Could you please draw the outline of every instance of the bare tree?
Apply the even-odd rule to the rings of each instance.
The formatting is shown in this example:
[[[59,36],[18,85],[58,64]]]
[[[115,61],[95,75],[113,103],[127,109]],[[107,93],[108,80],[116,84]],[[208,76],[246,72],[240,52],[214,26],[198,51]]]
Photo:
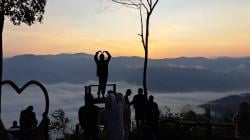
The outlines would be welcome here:
[[[147,96],[147,74],[148,56],[149,38],[150,20],[150,18],[155,8],[159,1],[160,0],[111,0],[114,2],[123,5],[127,7],[132,8],[139,10],[140,18],[141,32],[139,35],[141,39],[143,48],[144,48],[144,54],[145,52],[144,60],[143,79],[143,87],[146,94]]]
[[[21,25],[21,23],[24,23],[30,26],[31,25],[35,23],[36,21],[41,22],[42,22],[43,18],[43,15],[45,11],[46,0],[0,0],[0,60],[0,82],[2,81],[3,71],[3,33],[5,17],[9,18],[11,22],[15,25]],[[0,85],[0,118],[1,116],[1,97],[2,93],[1,91],[2,87]]]

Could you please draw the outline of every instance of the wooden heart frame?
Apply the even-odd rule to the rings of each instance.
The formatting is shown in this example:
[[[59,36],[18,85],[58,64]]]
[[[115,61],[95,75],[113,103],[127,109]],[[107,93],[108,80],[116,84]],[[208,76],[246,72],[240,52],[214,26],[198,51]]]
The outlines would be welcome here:
[[[33,80],[29,81],[22,86],[21,88],[16,85],[13,81],[9,80],[5,80],[1,82],[0,85],[1,87],[5,85],[9,85],[10,86],[15,90],[17,94],[21,94],[26,88],[32,85],[34,85],[40,88],[42,91],[44,95],[45,99],[45,109],[44,113],[47,115],[48,115],[49,109],[49,98],[47,90],[40,82]]]
[[[24,139],[26,135],[30,137],[31,139],[42,140],[46,140],[46,137],[44,136],[45,130],[44,132],[44,127],[48,127],[44,125],[46,125],[47,116],[49,111],[49,98],[48,93],[46,89],[40,82],[33,80],[30,81],[23,85],[21,88],[17,86],[14,82],[9,80],[5,80],[5,81],[0,82],[0,86],[8,85],[12,87],[16,92],[16,93],[20,94],[28,87],[32,85],[34,85],[40,88],[42,91],[44,95],[45,99],[45,110],[43,115],[43,119],[42,120],[38,126],[37,128],[31,129],[27,131],[22,130],[21,133],[24,137]],[[16,130],[12,131],[13,130],[7,130],[4,128],[4,124],[2,122],[0,118],[0,122],[1,124],[0,129],[4,129],[3,130],[4,133],[1,135],[1,131],[0,134],[1,136],[7,136],[7,133],[11,133],[10,134],[18,132],[18,134],[20,130]]]

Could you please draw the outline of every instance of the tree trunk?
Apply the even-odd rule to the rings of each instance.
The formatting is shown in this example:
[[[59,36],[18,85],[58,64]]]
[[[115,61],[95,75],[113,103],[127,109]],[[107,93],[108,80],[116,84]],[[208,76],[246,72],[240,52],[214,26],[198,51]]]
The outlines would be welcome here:
[[[149,34],[149,27],[150,13],[147,13],[146,24],[146,31],[145,44],[144,48],[145,54],[144,63],[143,78],[143,85],[144,91],[146,95],[146,97],[148,96],[147,83],[147,73],[148,57],[148,50]]]
[[[143,76],[143,88],[146,96],[146,98],[148,94],[147,89],[147,71],[148,57],[148,48],[147,48],[143,51],[145,51],[144,63]]]
[[[0,58],[1,56],[0,60],[1,58],[0,63],[0,82],[2,82],[3,70],[3,38],[2,33],[3,35],[4,20],[4,13],[2,12],[0,12]],[[1,117],[2,109],[1,111],[2,104],[1,100],[2,94],[2,87],[0,84],[0,119]]]

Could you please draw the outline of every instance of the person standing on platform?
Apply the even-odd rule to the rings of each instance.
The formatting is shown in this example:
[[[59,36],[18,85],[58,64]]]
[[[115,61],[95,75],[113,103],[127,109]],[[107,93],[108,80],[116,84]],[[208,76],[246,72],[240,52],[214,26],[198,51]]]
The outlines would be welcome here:
[[[111,57],[110,53],[107,51],[102,51],[104,52],[99,51],[97,52],[96,53],[94,57],[95,62],[97,66],[97,74],[96,72],[98,79],[99,77],[99,83],[98,90],[97,95],[98,93],[98,98],[100,98],[100,94],[101,92],[103,99],[105,94],[106,88],[106,86],[108,78],[108,65],[110,61]],[[104,53],[105,54],[107,55],[107,59],[105,61],[105,57]],[[98,58],[99,55],[99,60]]]

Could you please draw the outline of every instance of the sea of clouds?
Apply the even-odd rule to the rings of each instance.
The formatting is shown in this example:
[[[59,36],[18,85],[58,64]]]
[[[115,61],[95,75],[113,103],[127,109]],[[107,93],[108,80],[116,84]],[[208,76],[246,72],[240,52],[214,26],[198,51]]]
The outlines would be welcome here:
[[[42,93],[38,87],[33,86],[27,89],[20,95],[16,94],[9,86],[4,86],[2,94],[2,112],[1,116],[6,128],[9,128],[14,120],[19,121],[20,112],[28,106],[33,104],[38,120],[40,120],[43,112],[45,108],[45,102],[44,97]],[[73,126],[78,123],[78,108],[84,105],[84,85],[95,84],[97,83],[94,81],[90,81],[81,85],[61,83],[60,84],[46,85],[49,94],[50,102],[50,116],[55,110],[60,108],[64,110],[66,114],[71,120],[71,125]],[[184,106],[188,105],[193,107],[199,112],[202,113],[201,109],[195,107],[194,106],[205,103],[212,100],[227,96],[233,94],[238,94],[243,92],[226,92],[222,93],[202,92],[176,93],[156,93],[148,92],[153,95],[154,95],[155,99],[159,106],[162,111],[164,111],[166,105],[173,112],[180,112]],[[133,93],[130,99],[137,93],[137,90],[140,86],[120,81],[121,82],[116,82],[118,92],[125,93],[126,89],[128,88],[132,89]],[[92,89],[94,96],[95,94],[97,89]],[[108,87],[107,90],[111,89],[111,87]]]

